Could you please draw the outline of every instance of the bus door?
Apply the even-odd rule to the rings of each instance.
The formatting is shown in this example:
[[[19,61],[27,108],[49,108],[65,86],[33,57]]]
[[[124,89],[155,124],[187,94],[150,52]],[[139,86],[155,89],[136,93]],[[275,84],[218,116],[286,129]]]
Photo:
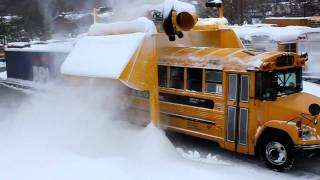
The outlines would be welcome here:
[[[248,143],[249,118],[250,84],[250,73],[244,73],[228,72],[226,79],[227,92],[225,95],[227,100],[226,109],[226,119],[225,123],[226,127],[225,136],[226,141],[225,142],[225,148],[233,151],[247,154],[249,152]]]

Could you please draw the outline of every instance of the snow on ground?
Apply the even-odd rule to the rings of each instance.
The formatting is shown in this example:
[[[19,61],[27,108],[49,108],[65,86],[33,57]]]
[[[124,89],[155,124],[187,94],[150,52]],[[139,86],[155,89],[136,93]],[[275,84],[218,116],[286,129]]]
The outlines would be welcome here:
[[[320,97],[320,85],[304,81],[303,88],[304,88],[304,92],[306,92],[314,95]]]
[[[0,68],[5,68],[6,67],[6,63],[4,62],[0,62]]]
[[[5,116],[0,121],[0,174],[1,179],[20,180],[41,180],[100,179],[119,179],[123,180],[142,179],[164,180],[173,179],[229,179],[236,177],[240,179],[294,179],[299,177],[274,172],[258,166],[252,166],[236,161],[225,162],[214,155],[208,155],[203,158],[199,156],[197,152],[185,152],[181,149],[177,151],[161,130],[156,129],[151,124],[146,128],[136,127],[122,120],[120,109],[124,106],[116,100],[120,99],[117,92],[122,90],[110,84],[98,88],[91,82],[87,84],[83,83],[79,86],[51,86],[49,92],[39,92],[29,96],[17,109],[11,109],[11,114]]]

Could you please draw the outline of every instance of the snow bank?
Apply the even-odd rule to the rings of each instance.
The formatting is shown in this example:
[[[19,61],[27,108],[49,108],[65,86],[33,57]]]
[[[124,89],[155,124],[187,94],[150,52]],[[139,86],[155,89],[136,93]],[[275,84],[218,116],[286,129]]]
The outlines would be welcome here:
[[[104,36],[88,36],[83,38],[78,41],[73,50],[69,55],[62,65],[61,69],[61,73],[65,75],[80,76],[95,77],[110,78],[115,79],[119,78],[122,72],[130,60],[135,54],[138,49],[142,46],[145,37],[145,33],[135,33],[131,34],[114,35]]]
[[[136,33],[144,33],[148,35],[156,34],[157,32],[156,28],[153,22],[144,17],[142,17],[136,19],[132,21],[128,21],[118,22],[107,24],[97,23],[91,26],[89,30],[88,35],[94,36],[123,34]]]

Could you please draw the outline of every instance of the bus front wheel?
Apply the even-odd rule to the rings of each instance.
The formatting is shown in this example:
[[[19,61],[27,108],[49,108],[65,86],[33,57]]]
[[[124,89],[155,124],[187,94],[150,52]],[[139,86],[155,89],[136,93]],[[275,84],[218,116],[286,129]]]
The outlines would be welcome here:
[[[268,136],[264,139],[262,144],[261,145],[261,152],[260,152],[266,165],[270,168],[277,171],[281,172],[289,170],[294,166],[295,160],[293,153],[293,146],[291,142],[291,141],[284,137],[280,134],[273,134],[275,135]]]

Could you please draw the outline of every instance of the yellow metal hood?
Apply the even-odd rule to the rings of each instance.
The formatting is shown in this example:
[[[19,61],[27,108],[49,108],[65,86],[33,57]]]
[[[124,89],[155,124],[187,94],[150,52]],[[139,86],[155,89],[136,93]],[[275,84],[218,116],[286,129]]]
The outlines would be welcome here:
[[[299,93],[295,94],[278,98],[277,101],[271,102],[265,102],[268,103],[269,115],[270,120],[290,120],[296,118],[302,113],[309,114],[309,106],[314,103],[316,103],[320,104],[320,98],[316,96],[306,93]],[[283,113],[283,112],[287,112],[288,113]],[[272,112],[274,113],[269,113]]]

